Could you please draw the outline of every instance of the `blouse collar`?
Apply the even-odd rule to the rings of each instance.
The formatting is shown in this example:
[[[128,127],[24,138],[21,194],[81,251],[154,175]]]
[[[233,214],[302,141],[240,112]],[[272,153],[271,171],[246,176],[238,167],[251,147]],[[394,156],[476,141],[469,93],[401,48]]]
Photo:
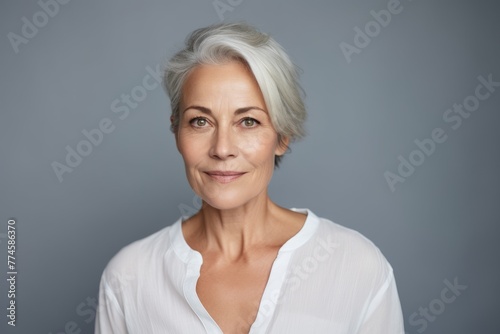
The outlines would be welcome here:
[[[313,212],[308,209],[300,208],[291,208],[292,211],[303,213],[307,215],[306,219],[303,226],[296,234],[283,244],[278,253],[288,252],[292,251],[300,247],[309,240],[310,240],[316,230],[319,223],[319,219]],[[187,263],[193,260],[202,262],[201,254],[197,251],[191,248],[186,241],[182,232],[182,222],[189,218],[191,216],[181,216],[172,226],[170,237],[174,250],[177,255],[183,262]]]

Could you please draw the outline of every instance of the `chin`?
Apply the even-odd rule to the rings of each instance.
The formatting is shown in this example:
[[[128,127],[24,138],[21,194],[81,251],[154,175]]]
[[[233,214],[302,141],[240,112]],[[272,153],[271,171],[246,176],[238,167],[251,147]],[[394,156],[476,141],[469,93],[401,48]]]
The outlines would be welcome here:
[[[212,207],[219,210],[229,210],[238,208],[243,206],[249,202],[256,197],[249,194],[242,193],[241,191],[230,191],[218,190],[216,195],[213,191],[209,194],[203,193],[198,194],[202,200]]]
[[[215,198],[210,196],[209,198],[202,198],[207,204],[216,209],[221,210],[228,210],[235,209],[244,205],[247,202],[234,197],[230,197],[222,196]]]
[[[226,211],[238,208],[238,207],[241,206],[236,203],[222,203],[219,201],[209,201],[211,202],[205,201],[209,206],[217,210],[224,211]]]

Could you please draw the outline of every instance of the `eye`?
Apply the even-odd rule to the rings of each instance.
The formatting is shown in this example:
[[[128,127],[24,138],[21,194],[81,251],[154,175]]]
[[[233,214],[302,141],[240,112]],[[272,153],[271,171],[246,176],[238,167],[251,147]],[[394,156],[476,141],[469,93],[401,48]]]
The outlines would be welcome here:
[[[259,124],[261,124],[256,120],[252,118],[248,117],[242,120],[241,123],[244,127],[251,128],[257,126]]]
[[[196,117],[190,120],[190,124],[194,126],[195,127],[205,127],[208,123],[207,119],[202,117]]]

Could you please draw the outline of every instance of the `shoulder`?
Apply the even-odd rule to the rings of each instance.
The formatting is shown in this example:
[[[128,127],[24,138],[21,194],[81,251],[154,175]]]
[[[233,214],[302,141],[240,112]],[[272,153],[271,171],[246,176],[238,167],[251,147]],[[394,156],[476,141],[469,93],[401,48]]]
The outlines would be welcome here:
[[[352,271],[356,272],[360,275],[367,275],[373,279],[380,281],[385,281],[388,277],[392,276],[392,268],[390,264],[379,248],[369,239],[359,232],[336,223],[328,219],[318,217],[319,222],[316,237],[316,241],[324,245],[328,245],[334,255],[332,258],[338,263],[340,262]]]
[[[146,237],[131,243],[119,250],[111,259],[104,270],[102,277],[103,281],[108,283],[117,281],[121,282],[135,279],[138,273],[143,272],[148,268],[156,261],[161,260],[163,254],[169,251],[172,245],[171,232],[175,225],[180,224],[180,220]]]
[[[333,238],[344,247],[348,247],[352,251],[357,251],[365,255],[375,254],[379,254],[380,250],[371,240],[366,237],[361,233],[353,229],[344,226],[325,218],[318,218],[319,222],[318,229],[321,234],[332,237]]]

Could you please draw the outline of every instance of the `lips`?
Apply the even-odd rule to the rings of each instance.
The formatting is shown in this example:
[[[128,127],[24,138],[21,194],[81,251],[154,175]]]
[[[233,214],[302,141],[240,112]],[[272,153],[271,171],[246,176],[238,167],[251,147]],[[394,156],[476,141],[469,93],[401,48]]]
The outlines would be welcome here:
[[[212,179],[218,182],[223,183],[229,183],[236,180],[246,173],[247,172],[229,171],[206,171],[205,174],[207,175]]]

